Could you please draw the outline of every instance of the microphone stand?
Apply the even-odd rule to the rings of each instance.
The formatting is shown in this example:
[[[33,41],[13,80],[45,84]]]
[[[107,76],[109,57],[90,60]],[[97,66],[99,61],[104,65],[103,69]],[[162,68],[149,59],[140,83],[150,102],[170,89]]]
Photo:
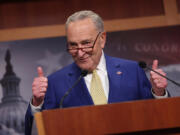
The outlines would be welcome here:
[[[81,74],[74,84],[73,85],[73,86],[69,88],[61,99],[60,102],[59,108],[63,108],[63,103],[64,99],[68,96],[71,91],[78,83],[82,78],[83,77],[87,75],[88,71],[84,70],[81,72]]]

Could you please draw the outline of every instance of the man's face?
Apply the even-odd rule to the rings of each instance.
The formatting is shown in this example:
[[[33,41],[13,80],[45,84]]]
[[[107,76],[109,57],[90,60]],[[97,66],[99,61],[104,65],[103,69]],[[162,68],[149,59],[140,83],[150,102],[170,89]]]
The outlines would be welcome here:
[[[94,47],[89,49],[92,51],[87,51],[84,49],[77,49],[77,51],[75,53],[70,51],[70,53],[72,56],[75,62],[81,69],[90,71],[94,70],[97,66],[100,60],[100,58],[102,54],[102,49],[104,48],[106,39],[106,34],[107,33],[103,32],[98,35],[99,31],[96,29],[95,25],[90,18],[86,18],[88,19],[79,20],[79,21],[72,22],[68,25],[67,32],[66,30],[67,34],[68,47],[78,48],[82,48],[95,45],[94,46]],[[96,38],[97,38],[96,42],[94,42]]]

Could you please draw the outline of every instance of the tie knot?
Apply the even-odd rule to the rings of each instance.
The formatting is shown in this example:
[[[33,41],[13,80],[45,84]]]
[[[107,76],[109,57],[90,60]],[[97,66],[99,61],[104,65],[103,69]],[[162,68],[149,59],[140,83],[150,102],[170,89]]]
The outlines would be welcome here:
[[[95,68],[93,71],[93,73],[96,73],[97,72]]]
[[[93,70],[93,74],[96,75],[97,75],[97,70],[95,70],[97,69]]]

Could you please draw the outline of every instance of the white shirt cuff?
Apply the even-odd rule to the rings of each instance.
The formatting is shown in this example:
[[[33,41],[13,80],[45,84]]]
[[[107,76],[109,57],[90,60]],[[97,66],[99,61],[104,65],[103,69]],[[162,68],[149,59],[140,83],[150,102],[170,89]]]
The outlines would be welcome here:
[[[40,112],[43,104],[44,102],[44,101],[38,106],[36,106],[32,105],[32,99],[30,102],[31,112],[33,116],[36,112]]]
[[[161,96],[157,96],[153,91],[151,88],[151,92],[155,99],[159,99],[166,98],[168,97],[168,93],[166,89],[165,91],[165,95]]]

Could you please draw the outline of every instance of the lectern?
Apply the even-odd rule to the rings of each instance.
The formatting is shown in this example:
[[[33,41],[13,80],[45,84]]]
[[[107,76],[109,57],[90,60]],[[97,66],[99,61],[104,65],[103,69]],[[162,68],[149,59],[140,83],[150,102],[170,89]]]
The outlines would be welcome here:
[[[118,134],[122,134],[127,135],[131,134],[136,135],[180,135],[180,97],[176,97],[172,98],[160,99],[142,100],[129,102],[124,102],[104,105],[94,106],[77,107],[71,108],[48,110],[35,114],[36,123],[38,130],[38,135],[87,135]]]

